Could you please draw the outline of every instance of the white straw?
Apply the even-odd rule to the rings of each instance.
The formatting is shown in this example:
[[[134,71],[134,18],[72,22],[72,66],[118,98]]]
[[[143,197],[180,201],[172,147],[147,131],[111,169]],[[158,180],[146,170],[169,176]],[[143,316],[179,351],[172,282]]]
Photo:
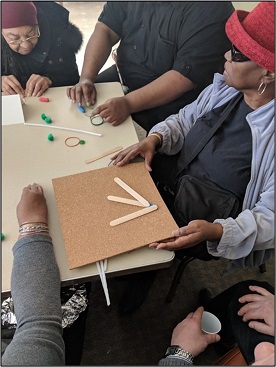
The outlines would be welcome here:
[[[57,129],[71,131],[76,132],[83,133],[87,134],[101,137],[103,135],[99,133],[90,132],[76,129],[68,128],[57,126],[50,125],[38,124],[28,123],[24,123],[24,125],[31,126],[36,126],[49,128],[53,129]]]
[[[105,296],[107,304],[108,307],[110,304],[110,300],[107,283],[105,273],[106,268],[107,264],[105,259],[104,261],[102,261],[96,262],[97,267],[101,281]]]

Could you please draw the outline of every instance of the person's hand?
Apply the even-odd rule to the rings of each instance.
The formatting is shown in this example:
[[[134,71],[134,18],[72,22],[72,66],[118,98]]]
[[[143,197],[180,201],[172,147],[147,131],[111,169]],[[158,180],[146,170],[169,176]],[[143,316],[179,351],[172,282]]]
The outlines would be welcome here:
[[[73,103],[77,103],[78,105],[82,105],[82,98],[84,98],[86,105],[89,106],[94,105],[96,101],[97,93],[93,82],[89,79],[85,79],[81,80],[74,86],[67,88],[67,96]]]
[[[94,109],[92,113],[92,116],[96,115],[100,114],[99,115],[114,126],[117,126],[121,124],[130,114],[131,113],[129,104],[126,98],[124,96],[122,97],[118,97],[112,98],[108,100],[104,103]]]
[[[15,76],[11,75],[7,75],[9,76],[2,76],[2,91],[7,95],[11,95],[18,94],[24,97],[25,93],[25,92],[20,83]]]
[[[240,303],[248,303],[242,306],[238,312],[238,316],[242,316],[244,323],[249,321],[248,326],[253,329],[261,333],[269,335],[274,336],[275,333],[274,328],[274,295],[265,289],[261,287],[251,285],[253,286],[249,286],[249,289],[254,292],[257,292],[257,294],[249,294],[242,296],[239,300]],[[263,320],[265,322],[260,322],[259,320]]]
[[[33,96],[34,97],[39,97],[52,85],[52,81],[47,77],[36,74],[32,74],[28,80],[26,84],[25,96],[29,97]]]
[[[155,136],[148,136],[148,137],[144,139],[140,142],[129,147],[121,151],[112,157],[110,158],[113,162],[113,164],[118,166],[122,166],[127,164],[138,155],[142,156],[145,160],[145,167],[148,171],[152,171],[151,167],[151,163],[157,146],[159,143],[158,138],[157,140]]]
[[[23,188],[21,198],[17,206],[16,212],[17,214],[17,218],[19,226],[25,223],[32,223],[39,222],[47,224],[48,220],[48,214],[46,200],[44,196],[43,189],[40,185],[34,183],[27,186]]]
[[[217,334],[208,334],[204,333],[201,329],[201,321],[204,308],[200,306],[195,312],[191,312],[184,320],[177,325],[173,331],[171,342],[171,345],[177,345],[189,352],[195,357],[199,354],[204,351],[209,344],[217,342],[220,340],[220,336]]]
[[[193,220],[186,226],[180,228],[172,232],[173,241],[169,241],[165,243],[153,243],[148,246],[157,248],[155,249],[174,250],[179,250],[179,249],[192,247],[198,244],[203,241],[209,240],[210,241],[216,240],[220,240],[223,232],[222,226],[218,223],[211,223],[204,220]]]
[[[258,344],[257,345],[254,350],[255,362],[251,365],[262,366],[275,366],[275,345],[269,342],[262,342]]]

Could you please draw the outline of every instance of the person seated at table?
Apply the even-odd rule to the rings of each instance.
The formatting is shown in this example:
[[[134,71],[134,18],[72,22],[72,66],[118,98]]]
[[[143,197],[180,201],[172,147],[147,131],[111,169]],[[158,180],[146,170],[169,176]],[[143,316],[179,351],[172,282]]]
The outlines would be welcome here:
[[[269,283],[252,280],[247,280],[236,284],[227,289],[215,297],[209,300],[206,310],[215,314],[221,321],[222,328],[220,334],[206,334],[201,329],[201,319],[204,308],[200,307],[194,312],[192,312],[181,322],[176,326],[172,334],[171,345],[177,347],[177,349],[168,348],[165,357],[159,361],[159,365],[193,365],[193,358],[203,352],[210,343],[221,343],[228,336],[228,343],[230,340],[237,343],[247,364],[260,365],[275,365],[275,354],[274,337],[275,333],[274,320],[274,289]]]
[[[47,206],[42,187],[36,184],[32,184],[23,189],[22,195],[17,207],[17,215],[20,231],[19,237],[13,248],[14,259],[11,280],[11,290],[17,322],[17,327],[13,339],[7,347],[2,357],[2,365],[33,365],[37,366],[46,365],[65,365],[65,348],[62,333],[62,318],[60,294],[60,276],[53,249],[52,240],[49,234]]]
[[[164,181],[171,191],[166,190],[169,197],[167,202],[180,228],[173,232],[174,240],[164,243],[154,243],[149,245],[157,249],[176,250],[184,249],[183,255],[188,254],[194,255],[198,251],[214,258],[223,257],[230,260],[228,269],[232,269],[259,266],[274,254],[274,109],[275,87],[274,40],[274,2],[260,2],[250,13],[240,10],[235,11],[226,23],[226,33],[233,45],[225,55],[224,74],[215,74],[213,84],[207,87],[194,102],[180,110],[178,114],[169,116],[166,120],[154,126],[144,140],[122,151],[111,158],[116,166],[123,166],[139,155],[145,158],[145,168],[152,173],[153,177],[162,189]],[[184,222],[178,211],[173,208],[177,191],[175,178],[179,173],[212,182],[218,187],[233,193],[241,205],[240,213],[234,217],[218,218],[209,222],[201,218]],[[221,115],[229,101],[233,101],[237,96],[241,97],[228,117],[201,151],[186,168],[182,170],[183,158],[191,152],[201,138],[202,132],[214,124]],[[201,205],[195,202],[194,206]]]
[[[74,103],[92,105],[96,103],[96,91],[93,83],[122,81],[130,92],[123,97],[111,98],[93,110],[92,115],[98,114],[108,122],[115,126],[120,124],[131,114],[134,120],[148,132],[155,124],[194,100],[203,89],[212,82],[214,73],[223,71],[223,55],[229,48],[230,44],[224,32],[225,22],[234,10],[231,2],[130,2],[111,2],[106,3],[85,50],[84,62],[79,83],[67,90],[67,95]],[[120,40],[117,52],[117,63],[99,74],[100,70],[104,65],[113,48]]]
[[[1,69],[2,77],[2,91],[6,94],[19,94],[22,96],[40,96],[50,87],[66,86],[74,84],[79,80],[79,74],[75,55],[81,47],[83,37],[79,29],[68,20],[69,16],[69,12],[62,6],[53,1],[47,2],[40,1],[34,2],[21,2],[1,1],[2,17]]]

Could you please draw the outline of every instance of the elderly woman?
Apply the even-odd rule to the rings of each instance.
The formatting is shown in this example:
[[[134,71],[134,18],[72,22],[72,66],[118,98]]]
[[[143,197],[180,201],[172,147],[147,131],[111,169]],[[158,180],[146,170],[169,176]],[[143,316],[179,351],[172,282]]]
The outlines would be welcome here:
[[[15,2],[5,1],[1,3],[2,7],[2,34],[1,57],[2,91],[6,94],[19,94],[23,96],[41,96],[49,87],[66,86],[74,84],[79,80],[79,74],[75,55],[82,45],[82,35],[78,28],[68,21],[69,12],[63,7],[54,2]]]
[[[240,213],[225,218],[217,216],[214,220],[206,220],[202,217],[194,220],[181,221],[177,207],[174,214],[180,228],[173,232],[174,240],[166,243],[155,243],[150,246],[160,249],[172,250],[187,249],[192,251],[204,242],[209,255],[230,259],[229,268],[259,266],[274,254],[274,98],[275,94],[274,59],[274,2],[260,2],[250,13],[239,10],[232,14],[226,24],[226,33],[233,46],[225,55],[224,75],[215,74],[213,84],[206,88],[193,103],[180,110],[177,115],[173,115],[153,127],[145,139],[112,157],[114,164],[121,166],[126,164],[137,155],[144,157],[146,168],[153,173],[155,180],[172,183],[170,190],[177,194],[175,179],[177,174],[188,175],[213,182],[220,188],[232,193],[241,204]],[[183,158],[188,155],[208,129],[223,114],[225,106],[239,94],[241,97],[223,123],[194,159],[183,169]],[[195,207],[201,203],[194,202]],[[169,158],[169,165],[165,165]]]

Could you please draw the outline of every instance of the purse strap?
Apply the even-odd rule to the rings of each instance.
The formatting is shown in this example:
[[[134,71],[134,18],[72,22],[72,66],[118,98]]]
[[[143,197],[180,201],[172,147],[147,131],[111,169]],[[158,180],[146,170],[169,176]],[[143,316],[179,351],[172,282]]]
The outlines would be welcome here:
[[[183,171],[200,152],[212,137],[225,120],[230,113],[241,99],[243,97],[243,93],[238,93],[238,95],[233,98],[226,107],[222,114],[218,120],[212,127],[202,138],[195,147],[193,151],[191,153],[187,158],[185,158],[181,171],[177,176],[178,177],[180,176]]]

